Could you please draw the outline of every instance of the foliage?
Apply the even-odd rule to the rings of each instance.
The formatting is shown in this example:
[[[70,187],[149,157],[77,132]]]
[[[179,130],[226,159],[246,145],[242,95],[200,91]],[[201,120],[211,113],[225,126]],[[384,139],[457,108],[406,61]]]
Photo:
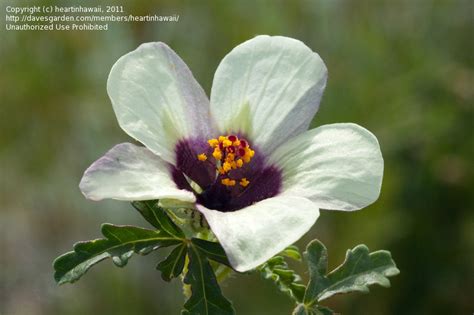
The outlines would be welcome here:
[[[92,266],[105,259],[111,257],[116,266],[124,267],[134,252],[144,255],[162,247],[175,246],[164,260],[158,263],[157,269],[161,271],[163,280],[168,281],[184,274],[183,284],[190,285],[191,295],[184,305],[183,314],[190,315],[235,314],[232,303],[223,296],[209,259],[225,265],[230,266],[222,247],[217,243],[195,238],[187,239],[182,231],[169,217],[164,209],[158,206],[158,201],[136,201],[131,203],[147,221],[157,229],[153,230],[131,226],[117,226],[105,223],[102,227],[102,232],[105,238],[74,244],[74,251],[65,254],[57,258],[53,264],[55,271],[55,279],[59,285],[68,282],[72,283],[76,281],[89,270]]]
[[[54,261],[55,279],[58,284],[75,282],[93,266],[104,259],[111,258],[116,266],[123,268],[134,253],[144,255],[163,247],[174,246],[166,258],[157,264],[157,268],[161,273],[162,279],[168,282],[181,275],[187,298],[181,314],[186,315],[229,315],[236,314],[232,304],[222,293],[215,273],[220,264],[231,267],[224,250],[219,243],[193,237],[187,238],[179,226],[167,215],[166,210],[160,207],[157,201],[137,201],[131,204],[156,230],[132,226],[118,226],[110,224],[102,224],[102,233],[105,238],[76,243],[73,250],[59,257]],[[390,284],[388,278],[399,273],[388,251],[378,251],[370,253],[366,245],[359,245],[347,252],[345,261],[332,272],[327,273],[328,256],[326,248],[319,240],[314,240],[308,244],[304,256],[307,261],[310,279],[307,285],[301,284],[301,277],[290,268],[284,258],[301,261],[301,254],[296,246],[289,247],[257,268],[264,278],[273,280],[280,290],[290,296],[297,303],[292,315],[325,315],[334,314],[331,310],[318,303],[334,295],[358,291],[367,293],[369,285],[378,284],[387,288]]]
[[[202,315],[211,315],[215,314],[230,315],[235,313],[231,303],[223,296],[218,284],[212,268],[205,253],[206,253],[196,246],[188,246],[188,255],[190,262],[188,266],[188,271],[184,279],[184,283],[191,286],[192,294],[191,296],[184,305],[183,315],[197,314]]]
[[[366,245],[358,245],[353,249],[347,251],[345,261],[333,271],[327,273],[328,256],[326,247],[319,240],[313,240],[308,245],[306,249],[305,255],[308,265],[310,278],[304,294],[303,303],[298,304],[293,314],[332,314],[330,310],[317,304],[333,295],[354,292],[369,292],[368,286],[374,284],[378,284],[384,287],[389,287],[390,283],[387,277],[396,276],[399,272],[389,252],[382,250],[370,253]]]
[[[291,246],[286,249],[280,254],[275,256],[260,266],[258,268],[264,278],[273,280],[281,291],[287,294],[297,302],[301,302],[303,299],[306,287],[300,283],[301,277],[292,270],[289,267],[285,260],[284,256],[297,260],[301,260],[301,256],[297,247]]]
[[[72,283],[76,281],[94,265],[103,260],[111,257],[115,265],[119,267],[124,267],[133,253],[145,255],[158,248],[178,244],[179,240],[162,231],[156,231],[130,226],[117,226],[109,224],[102,224],[102,234],[107,238],[76,243],[74,246],[74,251],[67,253],[57,258],[54,262],[55,276],[55,280],[60,284],[68,282]]]

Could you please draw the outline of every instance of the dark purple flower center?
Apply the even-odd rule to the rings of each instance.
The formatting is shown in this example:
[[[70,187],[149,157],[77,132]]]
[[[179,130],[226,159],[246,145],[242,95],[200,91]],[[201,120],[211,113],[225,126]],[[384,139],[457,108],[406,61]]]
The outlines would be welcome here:
[[[172,176],[178,188],[192,191],[196,196],[198,203],[208,208],[225,212],[238,210],[262,200],[277,195],[281,188],[281,171],[276,167],[268,164],[258,149],[252,150],[252,145],[246,140],[235,135],[231,135],[226,137],[222,136],[216,139],[206,140],[202,139],[182,140],[178,142],[175,149],[176,157],[176,167],[172,166]],[[200,189],[192,186],[191,181],[198,185]]]

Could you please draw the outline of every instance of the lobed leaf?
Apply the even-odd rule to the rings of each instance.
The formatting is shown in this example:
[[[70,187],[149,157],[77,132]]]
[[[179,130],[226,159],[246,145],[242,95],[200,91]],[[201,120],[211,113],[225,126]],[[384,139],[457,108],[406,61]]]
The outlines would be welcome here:
[[[304,299],[304,303],[309,305],[328,298],[336,294],[355,292],[369,292],[368,285],[378,284],[384,287],[390,287],[390,282],[388,277],[397,275],[399,271],[391,257],[390,252],[382,250],[370,253],[366,245],[358,245],[353,249],[347,251],[345,261],[333,271],[326,275],[327,263],[327,251],[323,244],[316,239],[307,246],[306,257],[307,258],[310,272],[310,281]]]
[[[223,296],[212,268],[205,254],[193,243],[189,244],[187,249],[189,260],[188,269],[184,281],[185,284],[190,285],[191,289],[191,297],[185,302],[183,311],[182,312],[183,315],[213,315],[217,314],[224,315],[231,315],[235,314],[232,303]]]
[[[183,242],[172,250],[165,260],[162,261],[155,267],[162,272],[161,273],[162,279],[168,282],[173,278],[178,277],[182,272],[185,264],[186,252],[187,246],[185,242]]]
[[[346,293],[355,291],[364,292],[369,292],[369,285],[377,284],[383,287],[390,287],[389,277],[399,274],[399,271],[391,257],[390,252],[383,250],[370,253],[368,247],[364,245],[358,245],[353,249],[347,251],[344,263],[333,271],[328,274],[327,278],[331,284],[319,294],[318,300],[320,301],[328,298],[336,294]]]
[[[177,238],[184,238],[185,236],[183,232],[171,219],[166,213],[164,209],[158,206],[158,200],[150,200],[148,201],[133,201],[132,206],[153,226],[159,230],[161,230]]]
[[[54,278],[58,284],[71,283],[76,281],[89,270],[92,266],[105,259],[112,258],[114,264],[120,267],[125,266],[131,256],[135,253],[146,255],[156,248],[174,245],[182,241],[162,231],[151,230],[132,226],[119,226],[108,224],[103,224],[101,229],[102,233],[106,238],[76,243],[74,246],[74,251],[69,252],[59,257],[54,261],[53,266],[55,270]]]
[[[269,260],[265,263],[258,267],[258,269],[261,273],[264,278],[273,280],[281,291],[287,294],[298,302],[302,302],[306,288],[303,284],[298,282],[301,281],[301,277],[296,274],[294,270],[289,269],[288,265],[285,260],[283,256],[275,256]]]
[[[307,261],[309,272],[310,277],[304,297],[304,304],[310,304],[314,303],[320,292],[321,292],[330,285],[328,280],[325,276],[327,272],[328,256],[326,247],[321,242],[317,240],[312,240],[307,246],[305,254],[305,257]]]

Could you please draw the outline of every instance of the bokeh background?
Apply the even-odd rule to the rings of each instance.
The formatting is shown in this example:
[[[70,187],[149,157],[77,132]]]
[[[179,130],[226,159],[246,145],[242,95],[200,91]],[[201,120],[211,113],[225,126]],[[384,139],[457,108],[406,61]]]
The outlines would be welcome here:
[[[298,244],[302,249],[310,239],[319,238],[328,246],[331,268],[342,262],[347,249],[364,242],[371,249],[389,249],[402,273],[392,280],[392,288],[373,287],[369,295],[355,294],[334,297],[325,304],[344,314],[471,314],[474,310],[474,274],[473,139],[474,61],[473,57],[474,9],[473,1],[201,1],[98,1],[104,4],[122,4],[128,14],[180,14],[179,23],[146,23],[110,24],[108,32],[8,32],[1,29],[0,114],[0,315],[178,314],[183,302],[179,280],[166,284],[154,267],[163,254],[154,253],[146,257],[133,257],[125,269],[116,268],[110,261],[101,263],[74,285],[55,286],[51,264],[55,257],[71,249],[73,242],[100,237],[99,228],[102,222],[148,226],[127,203],[115,201],[92,202],[84,199],[77,185],[86,167],[116,143],[130,140],[118,127],[105,88],[109,69],[119,57],[147,41],[165,41],[185,60],[208,94],[217,64],[234,46],[258,34],[277,34],[298,38],[320,54],[329,68],[329,81],[320,109],[312,126],[340,122],[355,122],[371,130],[379,139],[385,160],[385,174],[380,200],[362,211],[350,213],[324,211],[315,226]],[[223,284],[224,293],[233,301],[239,314],[257,315],[262,314],[289,315],[292,308],[291,301],[258,274],[233,276]],[[61,5],[92,5],[97,1],[2,1],[2,15],[6,5],[56,4]],[[307,278],[302,265],[295,264],[295,268]]]

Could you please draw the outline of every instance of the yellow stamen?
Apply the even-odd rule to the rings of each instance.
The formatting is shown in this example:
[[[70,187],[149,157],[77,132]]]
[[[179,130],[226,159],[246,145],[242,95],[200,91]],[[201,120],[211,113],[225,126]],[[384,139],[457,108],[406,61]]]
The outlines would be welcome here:
[[[223,170],[226,172],[229,172],[227,171],[231,170],[231,164],[228,162],[224,162],[222,168],[223,166]]]
[[[235,186],[236,182],[235,180],[232,180],[228,178],[225,178],[221,180],[221,183],[226,186]]]
[[[221,160],[222,158],[222,153],[221,151],[217,146],[214,150],[213,154],[212,154],[215,159],[217,160]]]
[[[207,156],[203,153],[201,155],[200,153],[197,157],[199,158],[197,159],[201,161],[205,161],[207,160]]]
[[[250,182],[245,178],[242,178],[239,184],[243,187],[244,187],[248,186]]]
[[[236,156],[232,153],[228,153],[226,159],[226,161],[230,162],[234,161],[235,157]]]
[[[243,162],[242,159],[238,159],[236,162],[238,168],[239,166],[239,168],[243,166]]]
[[[222,142],[224,147],[230,147],[232,145],[232,141],[231,141],[227,139],[226,139]]]
[[[219,143],[220,142],[216,139],[210,139],[209,141],[208,139],[208,144],[213,148],[217,146]]]
[[[213,148],[212,157],[216,160],[210,163],[214,164],[219,175],[225,175],[232,172],[232,176],[237,176],[233,170],[244,167],[244,164],[249,163],[255,154],[255,151],[251,149],[248,143],[245,139],[240,139],[235,135],[230,135],[228,136],[220,136],[216,138],[212,138],[207,141],[210,147]],[[227,187],[234,186],[239,183],[241,187],[246,187],[249,185],[250,181],[245,178],[237,179],[223,178],[220,182]],[[201,161],[206,161],[209,156],[204,153],[198,155],[198,159]]]

